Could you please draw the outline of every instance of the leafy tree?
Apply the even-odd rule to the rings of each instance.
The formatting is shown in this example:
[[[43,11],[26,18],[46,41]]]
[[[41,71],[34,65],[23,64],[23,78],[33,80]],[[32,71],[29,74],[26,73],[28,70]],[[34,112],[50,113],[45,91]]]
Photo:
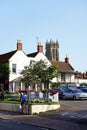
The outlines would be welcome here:
[[[7,63],[0,63],[0,78],[5,79],[3,80],[9,79],[10,69],[9,68],[9,64]]]
[[[44,72],[47,68],[47,66],[45,62],[41,60],[37,62],[33,65],[33,71],[37,78],[37,82],[40,84],[43,83]]]
[[[32,65],[24,67],[24,69],[21,73],[22,75],[22,79],[20,80],[26,84],[26,85],[30,85],[34,87],[36,83],[42,84],[41,83],[41,79],[43,67],[44,69],[46,65],[42,62],[44,61],[40,61],[38,62],[34,62]]]
[[[35,84],[40,83],[38,84],[44,83],[46,89],[48,90],[45,92],[47,101],[49,101],[48,94],[49,85],[51,81],[54,77],[58,77],[58,72],[56,67],[52,65],[48,66],[47,65],[44,61],[40,60],[39,62],[36,62],[30,66],[24,68],[24,69],[21,73],[23,77],[22,78],[22,82],[23,82],[28,85],[31,84],[29,85],[35,86]]]
[[[53,65],[49,66],[45,71],[44,69],[44,76],[43,81],[44,83],[47,87],[48,89],[49,85],[49,84],[54,77],[58,77],[58,75],[57,68],[54,66]]]
[[[4,85],[4,89],[7,90],[8,88],[8,82],[6,83],[4,82],[9,80],[9,76],[10,72],[9,63],[7,62],[5,63],[0,63],[0,83],[3,83]]]
[[[54,82],[56,83],[52,83],[52,87],[55,88],[61,87],[60,86],[60,82]]]
[[[40,61],[34,63],[30,66],[24,68],[24,69],[21,73],[23,76],[22,80],[26,85],[29,81],[32,85],[35,85],[37,83],[42,84],[40,83],[44,83],[44,84],[48,90],[49,86],[49,84],[54,77],[58,77],[58,73],[56,72],[58,72],[56,67],[52,65],[50,66],[47,65],[44,61],[40,60]]]
[[[87,83],[83,83],[85,82],[81,83],[80,82],[80,86],[87,86]]]

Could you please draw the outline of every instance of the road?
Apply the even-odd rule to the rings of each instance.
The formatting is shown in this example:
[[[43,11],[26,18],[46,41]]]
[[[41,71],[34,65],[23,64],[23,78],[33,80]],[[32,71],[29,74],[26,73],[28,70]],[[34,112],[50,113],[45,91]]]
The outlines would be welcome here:
[[[23,126],[22,129],[21,129],[22,130],[24,126],[25,128],[23,129],[27,130],[27,126],[29,129],[30,130],[33,126],[33,130],[40,130],[38,129],[43,130],[41,129],[46,130],[70,130],[68,129],[73,130],[87,130],[87,100],[75,100],[77,101],[69,100],[64,100],[66,101],[60,100],[60,105],[61,105],[60,109],[54,111],[44,112],[46,113],[41,113],[38,115],[20,115],[8,113],[0,111],[0,118],[2,119],[2,123],[4,121],[8,121],[4,124],[6,124],[6,123],[12,126],[12,124],[8,122],[11,121],[12,121],[14,127],[15,125],[16,127],[15,126],[15,130],[17,126],[19,128],[21,127],[19,126]],[[38,128],[35,126],[39,126]],[[10,127],[9,125],[8,129]],[[20,129],[19,129],[16,130],[20,130]],[[1,124],[0,126],[1,128]],[[4,128],[3,130],[5,130]],[[7,128],[6,130],[8,130]],[[15,124],[16,123],[18,124]]]
[[[35,126],[33,126],[29,124],[24,123],[19,121],[20,122],[16,121],[18,122],[9,120],[5,119],[7,120],[3,119],[5,120],[1,119],[0,120],[0,130],[48,130],[46,128]]]
[[[81,124],[87,125],[87,100],[75,100],[77,101],[69,100],[60,100],[60,102],[61,108],[58,110],[51,112],[47,112],[44,114],[42,115],[45,117],[46,117],[56,120],[62,120],[76,123]]]

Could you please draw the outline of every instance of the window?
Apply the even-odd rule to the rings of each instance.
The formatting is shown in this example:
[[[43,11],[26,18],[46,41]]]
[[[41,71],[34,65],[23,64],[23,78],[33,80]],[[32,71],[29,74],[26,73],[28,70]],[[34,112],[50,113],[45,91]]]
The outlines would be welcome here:
[[[30,60],[30,65],[31,67],[34,62],[34,60]]]
[[[16,64],[12,64],[12,72],[15,73],[16,73]]]
[[[63,73],[61,73],[61,81],[64,82],[65,80],[65,74]]]

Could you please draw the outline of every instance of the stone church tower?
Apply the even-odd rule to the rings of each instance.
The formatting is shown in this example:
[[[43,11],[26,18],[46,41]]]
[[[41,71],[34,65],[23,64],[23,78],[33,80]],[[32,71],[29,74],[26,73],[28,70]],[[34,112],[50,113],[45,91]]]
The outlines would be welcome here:
[[[55,41],[50,40],[50,42],[46,41],[46,55],[49,60],[55,61],[59,61],[59,45],[58,41],[54,42]]]

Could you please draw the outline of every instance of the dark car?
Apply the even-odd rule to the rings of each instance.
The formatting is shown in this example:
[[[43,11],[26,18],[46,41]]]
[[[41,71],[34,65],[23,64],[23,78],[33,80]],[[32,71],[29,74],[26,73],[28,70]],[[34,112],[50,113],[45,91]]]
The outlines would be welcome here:
[[[64,89],[60,87],[61,88],[54,88],[54,90],[57,90],[59,94],[59,98],[63,99],[61,98],[63,98],[63,93],[65,90]]]
[[[80,89],[82,91],[87,93],[87,86],[81,86],[77,88]]]
[[[72,89],[73,90],[77,88],[76,85],[62,85],[61,88],[65,90],[70,89]]]

